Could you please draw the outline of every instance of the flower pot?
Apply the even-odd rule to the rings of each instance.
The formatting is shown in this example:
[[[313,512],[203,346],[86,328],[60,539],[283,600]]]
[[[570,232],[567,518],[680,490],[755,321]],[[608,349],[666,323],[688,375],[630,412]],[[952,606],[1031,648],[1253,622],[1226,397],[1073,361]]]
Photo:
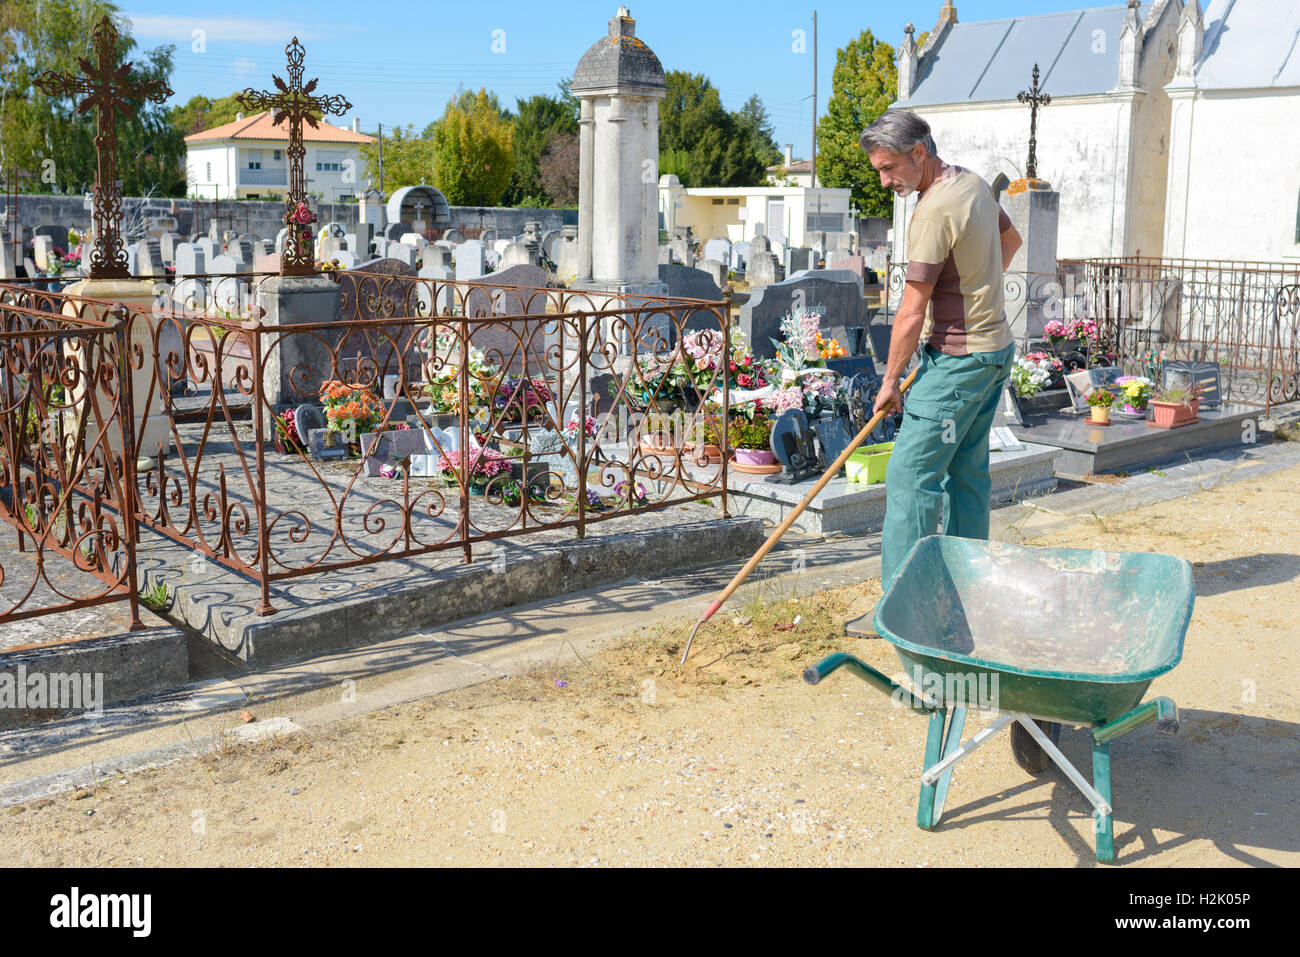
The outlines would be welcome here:
[[[783,467],[777,462],[774,454],[768,450],[738,449],[733,451],[730,467],[734,471],[747,474],[764,475],[778,474]]]
[[[861,447],[851,454],[845,466],[846,476],[850,481],[855,481],[861,484],[876,484],[885,481],[888,461],[892,454],[894,442]]]
[[[776,460],[775,454],[767,449],[752,449],[736,448],[734,452],[735,461],[739,464],[748,465],[759,465],[763,466],[775,464]]]
[[[720,448],[715,445],[704,445],[702,457],[695,458],[698,465],[717,465],[722,463],[722,454]]]
[[[1089,420],[1092,424],[1101,425],[1110,425],[1110,407],[1090,406],[1090,416]]]
[[[1150,403],[1152,414],[1151,425],[1162,428],[1173,428],[1199,421],[1198,416],[1200,399],[1198,398],[1189,403],[1154,401]]]

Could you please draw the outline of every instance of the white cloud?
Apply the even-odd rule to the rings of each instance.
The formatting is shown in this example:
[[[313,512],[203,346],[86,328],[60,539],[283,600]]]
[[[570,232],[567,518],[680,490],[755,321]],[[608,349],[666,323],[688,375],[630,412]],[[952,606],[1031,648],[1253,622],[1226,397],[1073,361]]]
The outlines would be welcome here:
[[[233,64],[233,70],[238,75],[244,75],[257,72],[257,63],[245,57],[238,57]]]
[[[138,39],[143,37],[175,43],[182,48],[189,48],[195,30],[204,30],[207,43],[219,42],[264,43],[284,46],[295,36],[304,42],[320,38],[320,33],[297,22],[233,17],[203,17],[139,14],[127,13],[133,36]]]

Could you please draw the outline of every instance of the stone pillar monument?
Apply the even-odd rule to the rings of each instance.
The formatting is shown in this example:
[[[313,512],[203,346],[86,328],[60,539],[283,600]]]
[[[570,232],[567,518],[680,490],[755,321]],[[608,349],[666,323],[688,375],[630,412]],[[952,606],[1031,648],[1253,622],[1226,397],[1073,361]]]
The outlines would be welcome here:
[[[608,35],[590,47],[575,69],[571,91],[581,101],[580,144],[579,257],[575,286],[621,293],[666,295],[666,285],[658,281],[658,101],[667,94],[665,76],[658,57],[635,34],[635,23],[626,7],[620,7],[617,15],[609,21]]]
[[[1023,241],[1004,277],[1007,319],[1018,342],[1041,337],[1045,321],[1060,315],[1059,289],[1057,285],[1057,249],[1059,218],[1059,194],[1043,180],[1020,179],[1008,186],[1002,205]],[[1053,295],[1059,298],[1056,303],[1051,302]]]

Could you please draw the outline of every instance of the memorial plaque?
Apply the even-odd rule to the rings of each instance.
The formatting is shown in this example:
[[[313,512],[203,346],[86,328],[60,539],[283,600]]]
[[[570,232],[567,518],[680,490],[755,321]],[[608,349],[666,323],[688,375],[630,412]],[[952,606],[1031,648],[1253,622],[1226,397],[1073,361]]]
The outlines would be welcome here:
[[[1164,363],[1162,371],[1162,386],[1165,390],[1190,388],[1194,382],[1201,387],[1201,407],[1206,408],[1218,408],[1222,403],[1222,396],[1220,376],[1220,363],[1214,362],[1179,360],[1171,360]]]

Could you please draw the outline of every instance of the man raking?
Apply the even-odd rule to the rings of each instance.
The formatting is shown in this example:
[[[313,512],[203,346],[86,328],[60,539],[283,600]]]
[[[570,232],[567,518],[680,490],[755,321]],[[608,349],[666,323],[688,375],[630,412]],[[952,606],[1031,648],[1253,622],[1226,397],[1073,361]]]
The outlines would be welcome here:
[[[988,539],[990,505],[989,436],[1003,384],[1015,359],[1013,335],[1005,317],[1002,276],[1022,240],[980,176],[939,159],[928,123],[913,113],[890,109],[862,133],[860,144],[884,185],[900,196],[920,195],[907,232],[908,259],[905,292],[893,326],[886,372],[874,409],[900,398],[899,381],[920,340],[925,339],[922,364],[904,405],[904,418],[886,472],[887,509],[882,534],[882,585],[886,587],[915,542],[936,532],[942,513],[944,534],[974,539]]]

